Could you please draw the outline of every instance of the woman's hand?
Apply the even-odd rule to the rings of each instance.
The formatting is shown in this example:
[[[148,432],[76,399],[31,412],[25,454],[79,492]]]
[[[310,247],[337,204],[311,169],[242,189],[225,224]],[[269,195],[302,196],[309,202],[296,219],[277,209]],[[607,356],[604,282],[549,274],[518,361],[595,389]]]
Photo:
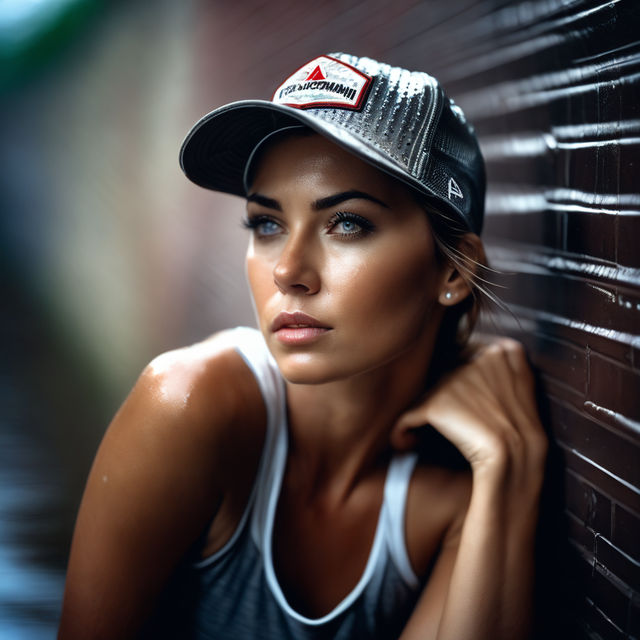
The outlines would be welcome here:
[[[516,468],[527,474],[541,475],[546,453],[546,438],[538,417],[536,405],[534,380],[523,347],[516,341],[506,338],[500,338],[488,344],[478,347],[469,362],[450,373],[415,406],[399,417],[392,433],[392,444],[399,449],[408,448],[415,443],[415,429],[429,424],[455,445],[470,464],[475,475],[480,472],[512,473]]]
[[[532,612],[535,538],[547,443],[536,409],[533,377],[521,345],[511,339],[499,339],[477,349],[470,361],[449,374],[416,405],[399,418],[392,433],[392,444],[400,449],[412,446],[417,428],[430,425],[455,445],[470,464],[472,473],[472,492],[467,510],[445,536],[440,554],[421,598],[403,634],[402,639],[503,640],[528,637]]]

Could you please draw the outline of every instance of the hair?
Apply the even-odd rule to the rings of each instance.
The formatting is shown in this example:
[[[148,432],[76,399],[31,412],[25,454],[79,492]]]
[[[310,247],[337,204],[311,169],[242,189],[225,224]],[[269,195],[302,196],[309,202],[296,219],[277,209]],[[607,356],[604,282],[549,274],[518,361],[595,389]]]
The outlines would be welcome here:
[[[486,278],[488,272],[497,273],[489,265],[482,246],[480,251],[469,252],[469,243],[465,241],[465,237],[473,233],[463,227],[457,219],[437,208],[421,194],[414,193],[414,197],[425,212],[429,220],[436,248],[436,258],[443,264],[447,263],[454,267],[470,288],[470,295],[459,303],[446,308],[437,337],[427,382],[432,383],[445,373],[467,360],[473,352],[469,347],[469,341],[480,315],[485,312],[490,302],[503,306],[492,289],[496,285]]]

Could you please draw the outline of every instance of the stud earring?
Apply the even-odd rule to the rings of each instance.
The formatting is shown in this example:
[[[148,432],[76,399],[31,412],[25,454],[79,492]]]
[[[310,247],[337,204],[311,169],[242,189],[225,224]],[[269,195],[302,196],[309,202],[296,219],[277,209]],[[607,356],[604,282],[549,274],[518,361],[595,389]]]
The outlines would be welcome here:
[[[452,292],[448,291],[445,294],[445,299],[450,300],[454,297],[453,296]]]

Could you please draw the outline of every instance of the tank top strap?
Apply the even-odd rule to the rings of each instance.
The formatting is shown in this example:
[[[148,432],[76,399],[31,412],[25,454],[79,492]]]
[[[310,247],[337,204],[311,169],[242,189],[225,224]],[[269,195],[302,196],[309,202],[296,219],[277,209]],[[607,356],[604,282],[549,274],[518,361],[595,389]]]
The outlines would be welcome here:
[[[284,392],[284,384],[276,363],[269,351],[262,335],[258,330],[247,327],[237,327],[231,331],[230,341],[241,356],[254,375],[259,386],[266,405],[268,419],[274,417],[281,396]]]
[[[390,463],[385,484],[384,496],[387,518],[387,541],[390,555],[398,571],[408,586],[414,589],[418,587],[419,581],[411,566],[406,546],[405,517],[407,495],[411,477],[418,458],[417,452],[407,452],[394,455]]]
[[[269,351],[260,332],[245,326],[234,329],[235,347],[253,373],[262,393],[267,413],[267,430],[261,459],[253,489],[251,511],[251,535],[257,547],[261,548],[265,529],[269,503],[273,498],[272,493],[278,477],[286,460],[286,388],[276,363]]]

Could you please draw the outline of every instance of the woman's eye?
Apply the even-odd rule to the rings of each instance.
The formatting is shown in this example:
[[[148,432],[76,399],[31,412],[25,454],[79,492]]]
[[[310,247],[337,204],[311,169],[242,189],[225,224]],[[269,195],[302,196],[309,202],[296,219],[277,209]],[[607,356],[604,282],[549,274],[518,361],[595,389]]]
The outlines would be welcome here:
[[[257,235],[263,237],[267,237],[276,235],[282,231],[282,228],[280,224],[274,220],[266,216],[254,216],[256,217],[247,218],[243,221],[243,225],[247,228],[253,231]]]
[[[341,212],[337,212],[331,219],[328,225],[330,233],[346,236],[360,236],[372,231],[376,228],[370,221],[363,217],[356,214]]]
[[[344,233],[350,234],[358,231],[360,228],[355,221],[351,220],[343,220],[337,224],[334,228],[340,230]]]

